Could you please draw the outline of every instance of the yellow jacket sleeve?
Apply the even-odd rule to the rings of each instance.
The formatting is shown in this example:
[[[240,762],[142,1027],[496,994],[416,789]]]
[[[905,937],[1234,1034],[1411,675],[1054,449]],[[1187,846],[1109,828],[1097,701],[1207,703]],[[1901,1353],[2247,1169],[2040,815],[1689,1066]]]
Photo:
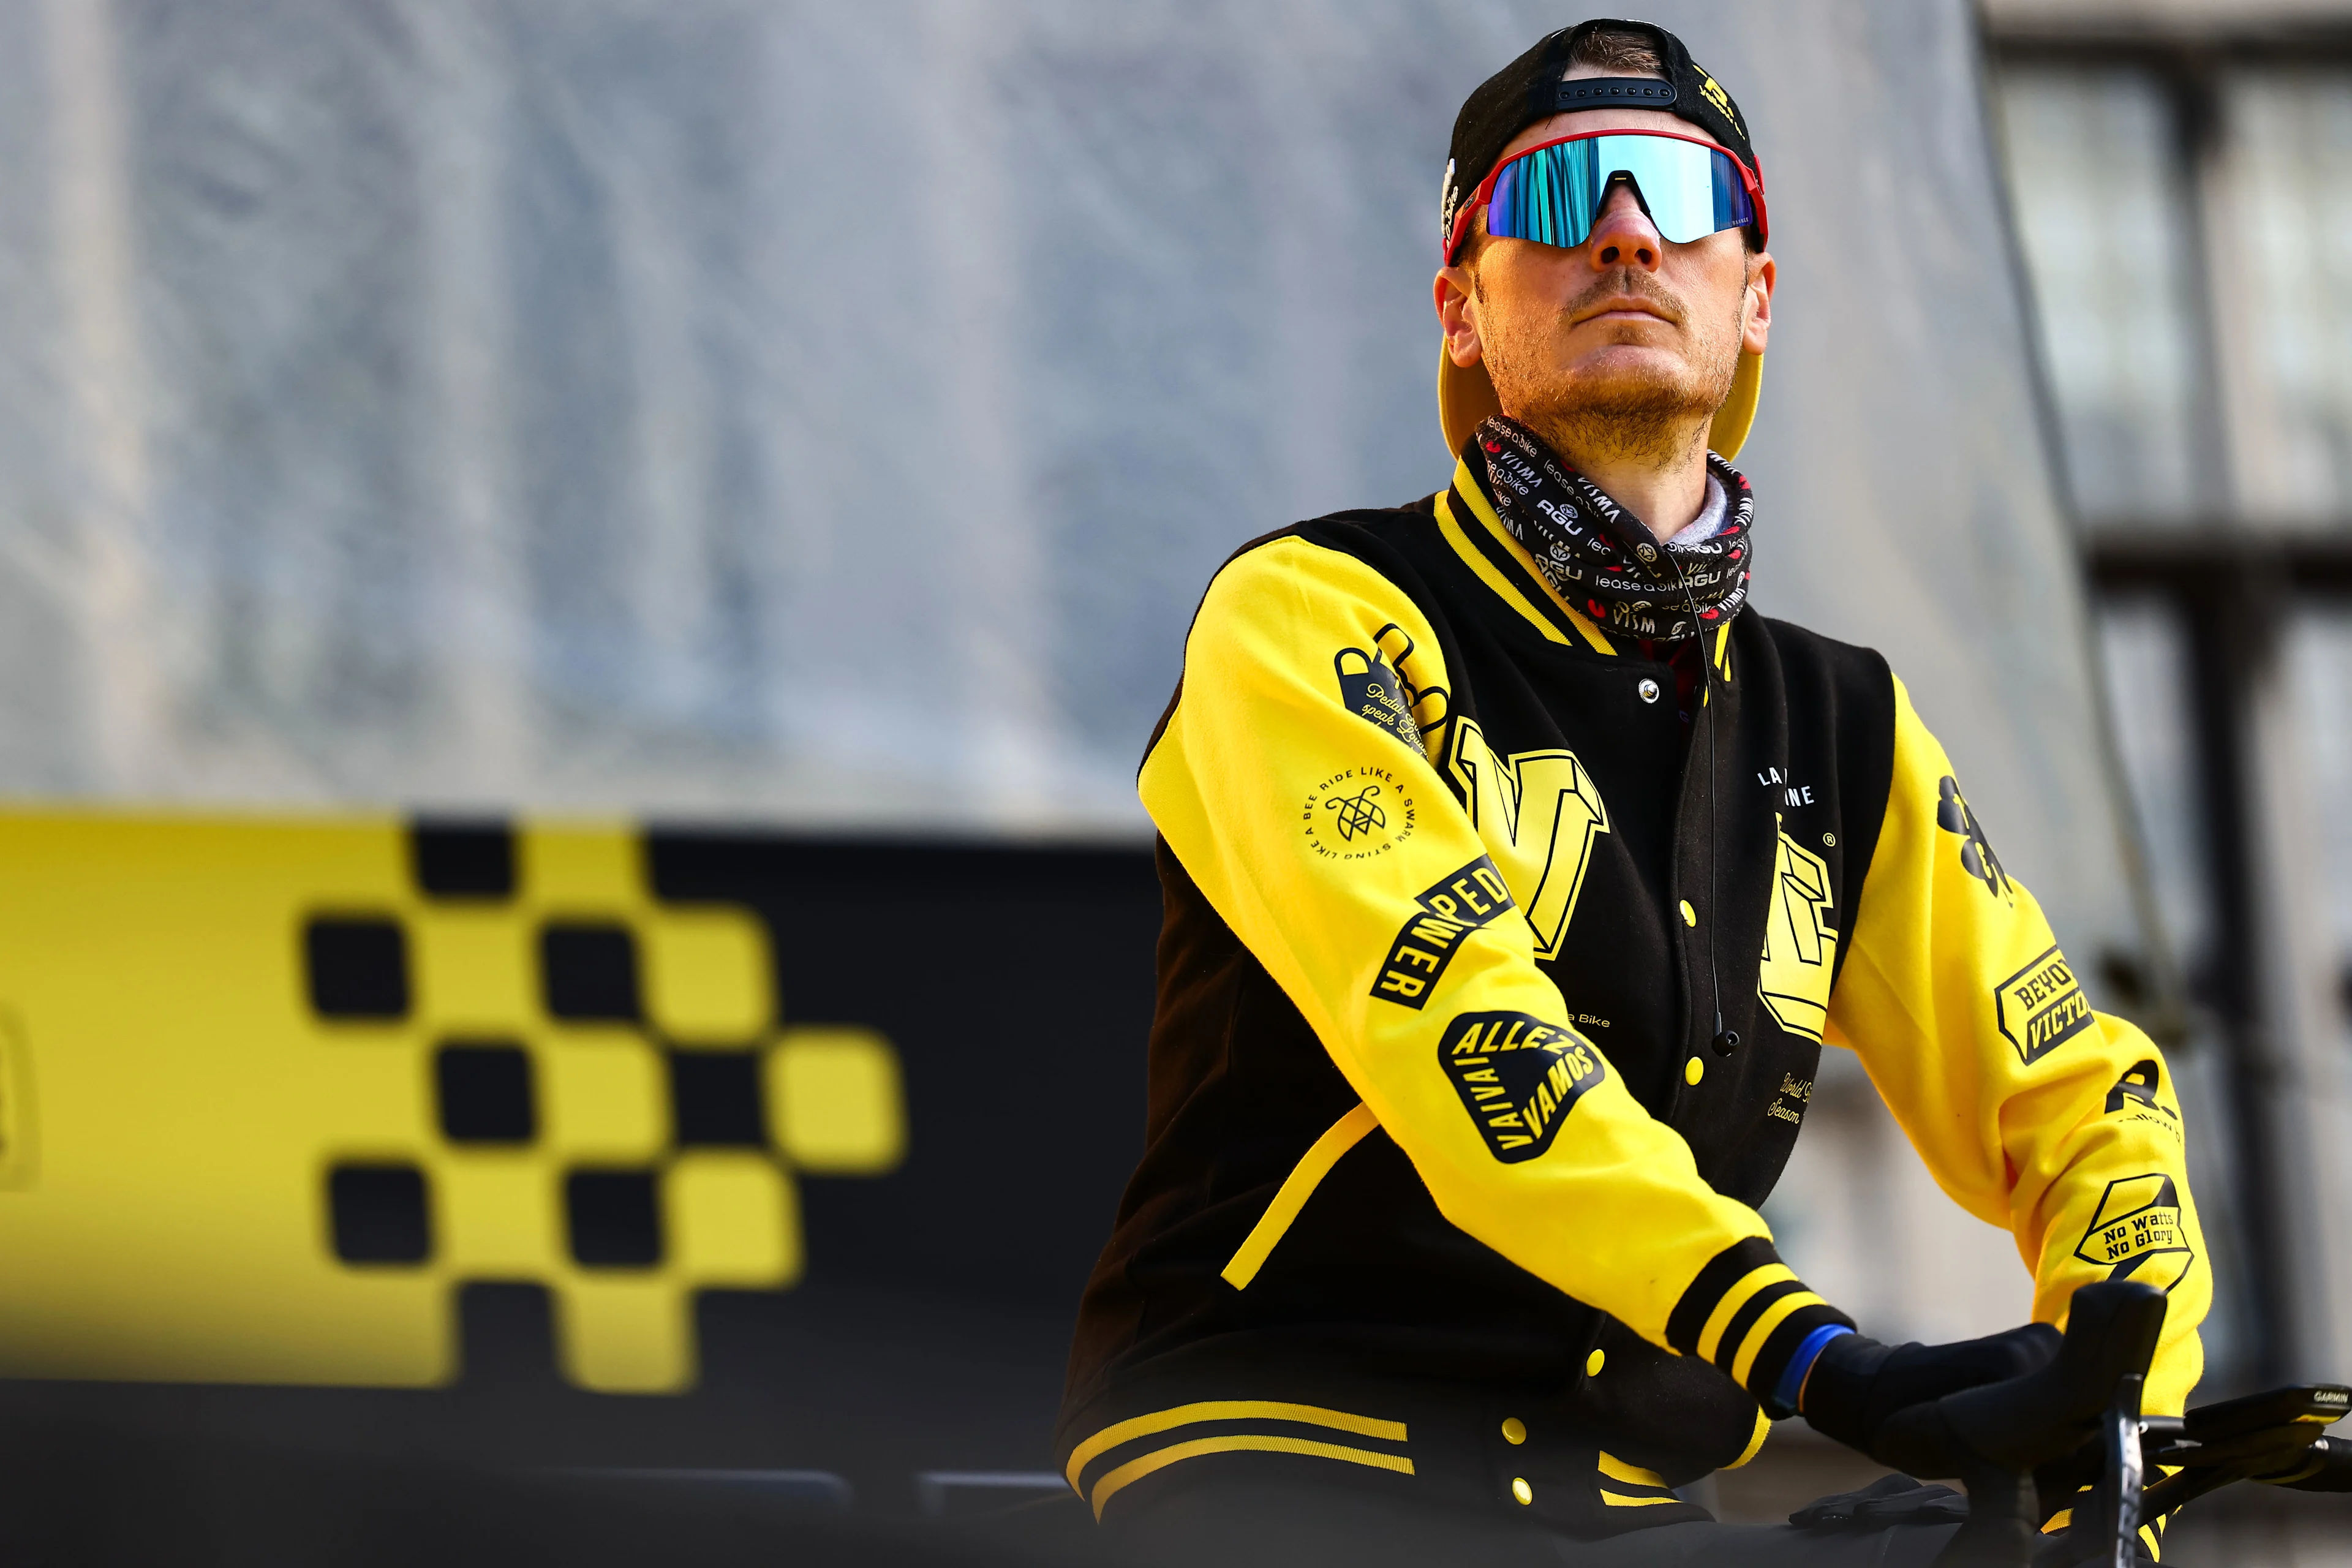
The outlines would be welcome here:
[[[2180,1107],[2162,1053],[2132,1024],[2092,1011],[2036,900],[2000,865],[1958,787],[1948,761],[1897,681],[1894,780],[1829,1016],[1828,1042],[1853,1049],[1939,1185],[1970,1214],[2011,1232],[2035,1280],[2034,1318],[2062,1325],[2074,1289],[2120,1274],[2168,1289],[2171,1304],[2145,1398],[2150,1413],[2178,1414],[2203,1369],[2198,1328],[2211,1301],[2210,1264],[2189,1190]]]
[[[1288,995],[1373,1117],[1407,1156],[1447,1220],[1526,1269],[1663,1346],[1704,1353],[1752,1389],[1768,1389],[1807,1328],[1841,1318],[1770,1255],[1768,1228],[1755,1212],[1706,1185],[1685,1142],[1635,1101],[1538,967],[1530,922],[1517,912],[1561,897],[1549,879],[1580,874],[1580,850],[1570,841],[1515,857],[1485,841],[1433,763],[1421,726],[1437,736],[1446,684],[1436,637],[1405,593],[1354,557],[1292,535],[1251,549],[1228,564],[1211,585],[1188,639],[1181,692],[1140,772],[1139,795],[1168,844],[1213,906]],[[1775,1296],[1762,1313],[1736,1310],[1768,1288]],[[1573,773],[1549,787],[1580,788]]]

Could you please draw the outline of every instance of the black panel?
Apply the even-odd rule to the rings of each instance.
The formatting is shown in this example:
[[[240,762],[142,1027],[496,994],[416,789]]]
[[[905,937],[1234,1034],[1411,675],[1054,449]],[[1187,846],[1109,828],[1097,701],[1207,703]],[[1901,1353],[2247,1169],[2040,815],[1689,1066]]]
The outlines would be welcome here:
[[[422,1264],[431,1256],[431,1233],[425,1175],[412,1165],[349,1163],[336,1167],[329,1175],[329,1205],[335,1253],[347,1264]]]
[[[436,1056],[436,1084],[441,1130],[454,1142],[524,1143],[534,1138],[537,1131],[532,1067],[528,1052],[517,1045],[495,1042],[452,1042],[442,1047]]]
[[[583,1267],[647,1268],[659,1264],[663,1252],[656,1174],[642,1171],[575,1171],[567,1177],[565,1191],[567,1218],[572,1256]]]
[[[761,1086],[761,1054],[748,1051],[676,1051],[669,1058],[677,1142],[690,1146],[765,1146],[767,1139]]]
[[[902,1057],[910,1121],[908,1162],[887,1178],[803,1179],[800,1183],[811,1279],[845,1278],[1016,1300],[1066,1320],[1110,1227],[1119,1194],[1140,1153],[1160,894],[1149,849],[999,847],[969,844],[802,840],[664,829],[651,834],[648,858],[657,895],[673,900],[731,900],[753,906],[771,929],[785,1023],[850,1022],[880,1029]]]
[[[309,921],[304,932],[304,952],[309,993],[313,1009],[328,1018],[397,1019],[406,1016],[411,1004],[404,932],[393,919],[378,916],[319,916]]]
[[[636,1021],[642,1014],[635,936],[625,927],[614,923],[551,922],[543,929],[540,943],[545,1001],[550,1015],[562,1019],[585,1021]]]
[[[511,827],[502,823],[421,819],[411,827],[412,868],[419,889],[430,897],[511,899],[516,889],[515,838]]]
[[[469,1391],[547,1394],[562,1386],[557,1368],[551,1295],[545,1285],[517,1281],[473,1281],[459,1287],[457,1294],[461,1384]]]

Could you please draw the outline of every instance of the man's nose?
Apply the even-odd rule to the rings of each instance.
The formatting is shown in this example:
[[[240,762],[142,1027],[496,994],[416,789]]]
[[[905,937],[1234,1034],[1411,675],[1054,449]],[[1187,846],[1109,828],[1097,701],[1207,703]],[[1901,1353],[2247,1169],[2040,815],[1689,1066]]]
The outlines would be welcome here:
[[[1659,269],[1664,241],[1626,181],[1619,180],[1609,187],[1586,246],[1595,269],[1633,266],[1650,273]]]

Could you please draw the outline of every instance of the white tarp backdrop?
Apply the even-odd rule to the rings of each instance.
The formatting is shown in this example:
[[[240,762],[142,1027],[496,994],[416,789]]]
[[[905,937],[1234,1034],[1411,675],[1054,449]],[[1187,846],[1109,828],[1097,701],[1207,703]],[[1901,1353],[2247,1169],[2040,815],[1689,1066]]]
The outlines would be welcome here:
[[[1386,0],[33,0],[0,8],[0,793],[100,800],[619,809],[786,825],[1142,836],[1130,780],[1206,576],[1238,542],[1297,517],[1425,494],[1448,474],[1433,410],[1435,197],[1453,111],[1474,83],[1572,12],[1530,4]],[[2083,659],[2077,583],[2039,437],[1964,0],[1677,0],[1653,8],[1739,97],[1768,172],[1782,287],[1761,419],[1743,461],[1759,489],[1759,604],[1893,657],[1998,844],[2080,957],[2134,942]],[[1966,1306],[2006,1239],[1883,1192],[1925,1262],[1857,1251],[1844,1289],[1924,1330],[2015,1321],[2024,1290],[2012,1266],[1993,1307]],[[1792,1171],[1790,1225],[1877,1178]]]
[[[1238,542],[1301,515],[1427,492],[1447,471],[1432,410],[1434,195],[1453,109],[1476,79],[1568,13],[1527,4],[905,2],[845,7],[761,0],[41,0],[0,12],[0,790],[94,796],[609,805],[921,826],[1133,826],[1130,776],[1205,576]],[[2112,837],[2091,762],[2071,574],[2038,449],[1962,3],[1664,6],[1749,111],[1770,181],[1784,290],[1751,467],[1762,498],[1759,596],[1768,607],[1888,650],[1957,751],[1998,842],[2071,921],[2107,932]]]
[[[1129,782],[1206,574],[1240,541],[1299,516],[1425,493],[1446,474],[1432,406],[1434,193],[1453,110],[1471,84],[1567,13],[1529,4],[922,2],[839,7],[768,0],[45,0],[0,12],[0,790],[103,797],[618,806],[821,823],[1114,829],[1139,825]],[[2070,560],[2045,480],[1961,0],[1815,4],[1659,8],[1741,97],[1769,173],[1784,287],[1751,468],[1761,497],[1759,598],[1768,608],[1889,651],[1953,749],[1997,841],[2082,942],[2121,937],[2110,822],[2094,763]]]

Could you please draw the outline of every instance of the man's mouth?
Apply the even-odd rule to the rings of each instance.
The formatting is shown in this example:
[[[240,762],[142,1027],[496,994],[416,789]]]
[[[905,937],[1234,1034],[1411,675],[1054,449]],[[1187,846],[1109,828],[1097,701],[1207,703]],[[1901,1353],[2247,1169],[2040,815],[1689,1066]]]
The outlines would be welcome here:
[[[1677,326],[1685,317],[1680,302],[1650,279],[1631,268],[1620,268],[1612,276],[1597,279],[1588,292],[1571,305],[1568,318],[1570,329],[1589,323],[1657,321]]]
[[[1571,315],[1571,326],[1598,321],[1605,322],[1641,320],[1672,322],[1672,318],[1651,302],[1632,296],[1618,296],[1591,302],[1580,308]]]

